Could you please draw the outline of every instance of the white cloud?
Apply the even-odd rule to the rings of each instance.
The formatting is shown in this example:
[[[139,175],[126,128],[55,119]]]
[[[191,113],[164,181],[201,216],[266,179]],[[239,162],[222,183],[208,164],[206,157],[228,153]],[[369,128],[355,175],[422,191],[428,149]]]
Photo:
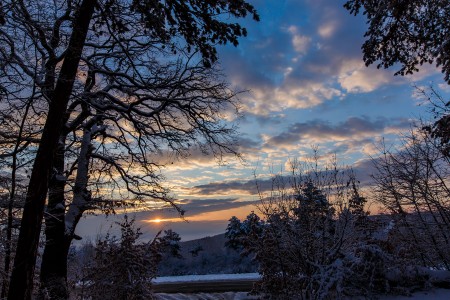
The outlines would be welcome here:
[[[266,115],[271,112],[283,111],[286,109],[307,109],[321,104],[326,100],[330,100],[334,97],[340,97],[343,93],[339,90],[330,86],[330,83],[306,82],[289,82],[291,83],[286,83],[279,87],[270,88],[258,87],[253,87],[251,93],[251,97],[242,98],[243,102],[243,111],[248,111],[253,114]]]
[[[391,72],[370,67],[366,67],[362,61],[358,60],[350,60],[343,63],[340,74],[338,76],[338,81],[342,88],[351,93],[362,93],[371,92],[386,84],[390,83],[393,79],[393,76]]]
[[[341,92],[334,88],[325,85],[325,84],[310,82],[312,83],[297,86],[293,85],[286,86],[276,89],[275,95],[277,100],[284,105],[284,108],[301,108],[303,109],[313,107],[322,103],[324,99],[328,100],[336,96],[340,96]]]
[[[332,21],[334,22],[329,22],[322,25],[318,27],[318,31],[319,35],[323,38],[328,38],[332,37],[335,31],[336,31],[337,25],[336,21]]]
[[[290,26],[288,29],[292,36],[292,44],[296,52],[303,55],[307,53],[309,46],[311,42],[311,38],[305,35],[303,35],[299,34],[298,29],[296,26]]]
[[[446,83],[440,83],[442,84],[438,84],[438,86],[442,91],[446,92],[450,92],[450,85]]]

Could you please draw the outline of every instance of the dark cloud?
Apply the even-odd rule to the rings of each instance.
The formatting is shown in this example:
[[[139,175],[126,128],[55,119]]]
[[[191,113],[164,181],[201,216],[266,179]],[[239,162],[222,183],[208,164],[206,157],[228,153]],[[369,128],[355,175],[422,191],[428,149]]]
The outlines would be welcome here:
[[[215,182],[207,184],[195,186],[192,189],[195,193],[205,195],[210,195],[228,193],[232,191],[238,191],[241,193],[249,195],[257,195],[258,191],[257,185],[255,180],[245,181],[234,180],[234,181]],[[258,185],[262,184],[261,188],[265,189],[266,185],[265,181],[262,182],[258,181]]]
[[[346,153],[355,149],[356,148],[362,149],[364,147],[368,144],[370,144],[374,143],[374,139],[372,138],[362,138],[364,139],[356,140],[348,140],[340,142],[336,142],[332,148],[326,153],[329,154],[335,154]]]
[[[152,154],[151,159],[157,161],[161,164],[167,166],[170,168],[191,168],[195,165],[204,167],[211,166],[215,166],[219,164],[225,164],[233,160],[238,161],[239,159],[233,153],[224,151],[215,153],[210,148],[206,147],[203,149],[197,146],[193,146],[181,154],[171,151],[161,151],[157,154]],[[247,134],[241,134],[235,136],[232,143],[226,145],[239,154],[251,153],[260,148],[263,142],[259,139],[249,138]],[[219,148],[215,147],[213,148],[216,150]]]
[[[251,204],[255,204],[255,201],[241,201],[237,198],[229,198],[225,199],[187,199],[181,200],[181,208],[185,210],[186,212],[185,216],[188,218],[197,214],[218,211],[226,210],[234,208],[237,208]]]
[[[371,186],[373,183],[372,175],[376,172],[375,165],[375,161],[378,159],[376,158],[372,159],[365,159],[358,162],[353,165],[352,168],[354,172],[356,177],[361,184],[361,186]]]
[[[263,115],[255,114],[250,112],[246,112],[244,115],[243,119],[242,119],[244,123],[249,124],[254,124],[255,120],[259,125],[265,126],[278,125],[282,124],[285,120],[284,121],[284,116],[280,114],[271,114]]]
[[[210,199],[185,199],[179,200],[178,206],[185,211],[183,217],[188,221],[194,218],[198,215],[201,214],[238,208],[258,203],[255,201],[242,201],[237,198],[214,199],[208,198]],[[156,209],[149,211],[142,211],[133,213],[137,219],[141,220],[164,219],[174,219],[181,218],[180,214],[173,208],[166,208],[162,209]]]
[[[258,191],[263,194],[271,191],[275,191],[282,187],[290,188],[295,182],[299,183],[299,177],[288,175],[278,175],[268,178],[246,181],[232,181],[216,182],[193,187],[194,191],[199,194],[208,195],[239,192],[245,194],[258,195]],[[252,202],[237,202],[233,199],[216,199],[211,201],[201,200],[189,200],[189,207],[193,207],[193,213],[203,212],[211,209],[211,211],[217,210],[221,210],[225,207],[234,208],[252,203],[257,204],[259,200]],[[374,159],[364,159],[351,166],[352,171],[363,187],[371,185],[373,181],[371,176],[375,172],[374,163]],[[323,170],[318,172],[318,177],[323,178],[334,176],[334,171],[329,171]],[[310,170],[308,166],[304,166],[302,175],[306,175]],[[340,172],[351,172],[348,168],[343,167]],[[221,208],[215,209],[216,205],[208,206],[215,201],[218,201],[217,207]],[[202,201],[206,201],[206,205],[202,206]]]
[[[245,152],[247,151],[256,149],[260,147],[261,146],[261,142],[260,140],[256,140],[249,138],[244,135],[240,135],[236,140],[236,144],[238,145],[239,151],[240,152]]]
[[[400,118],[398,119],[389,119],[380,117],[372,121],[369,117],[351,117],[344,121],[336,124],[335,124],[322,120],[315,120],[303,123],[296,123],[291,126],[284,132],[270,138],[267,142],[268,145],[276,146],[285,145],[297,144],[306,138],[320,139],[320,140],[324,141],[336,139],[356,139],[367,138],[368,135],[378,134],[382,133],[388,128],[401,130],[411,127],[409,120]]]

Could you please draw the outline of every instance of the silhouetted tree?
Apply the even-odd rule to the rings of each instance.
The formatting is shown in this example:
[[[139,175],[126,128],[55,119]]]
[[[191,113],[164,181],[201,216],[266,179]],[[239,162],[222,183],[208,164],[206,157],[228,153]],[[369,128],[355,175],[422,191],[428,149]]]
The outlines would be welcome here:
[[[225,235],[229,239],[227,246],[240,249],[244,255],[252,255],[259,265],[259,272],[262,278],[255,290],[264,298],[275,299],[325,299],[334,295],[340,297],[344,295],[361,294],[362,286],[350,290],[350,283],[367,275],[356,275],[356,267],[363,267],[365,263],[360,257],[362,247],[366,245],[367,235],[359,234],[360,226],[365,226],[367,222],[362,222],[361,218],[367,218],[364,208],[364,202],[353,175],[338,169],[335,163],[323,169],[318,168],[317,160],[300,168],[298,164],[294,165],[291,176],[275,176],[274,185],[269,195],[261,195],[261,204],[259,208],[264,220],[253,212],[242,222],[235,217],[231,218]],[[372,248],[367,250],[370,254]]]
[[[378,67],[388,68],[400,62],[401,69],[395,74],[403,75],[418,72],[418,67],[426,63],[435,63],[441,69],[445,76],[445,80],[450,84],[450,3],[446,0],[436,0],[422,1],[418,0],[404,1],[398,1],[382,0],[378,1],[368,0],[351,0],[346,2],[345,7],[354,15],[361,13],[367,18],[368,28],[365,34],[366,40],[363,45],[364,60],[367,65],[375,63]]]
[[[17,84],[21,82],[27,84],[26,88],[36,89],[42,102],[40,121],[44,124],[30,178],[9,292],[9,299],[30,299],[32,290],[32,281],[40,231],[47,191],[50,181],[59,190],[66,180],[58,174],[60,160],[53,161],[57,150],[62,148],[58,144],[67,129],[72,130],[80,125],[86,128],[84,109],[87,97],[95,88],[95,81],[109,74],[93,72],[86,77],[84,84],[88,89],[85,94],[74,94],[74,90],[80,83],[84,66],[91,63],[83,59],[84,55],[90,56],[89,47],[114,44],[121,50],[109,52],[104,48],[108,58],[115,57],[117,66],[121,66],[122,61],[137,59],[133,70],[140,70],[146,60],[146,56],[127,57],[127,33],[139,31],[146,37],[156,43],[157,50],[165,47],[174,53],[185,48],[187,52],[198,51],[201,55],[204,66],[209,66],[218,58],[214,45],[230,43],[236,45],[239,37],[247,34],[239,24],[227,22],[221,15],[227,14],[233,17],[245,17],[248,13],[258,20],[258,16],[252,6],[244,1],[138,1],[124,2],[113,0],[84,0],[77,1],[2,1],[1,28],[0,37],[2,44],[0,51],[2,65],[0,78],[14,79]],[[87,125],[87,135],[92,128],[101,128],[101,120],[94,120],[92,127]],[[123,108],[123,113],[132,113],[134,105],[129,103]],[[8,86],[1,82],[2,95],[8,95]],[[206,113],[199,121],[200,126],[209,120]],[[104,107],[95,107],[96,115],[101,114]],[[71,100],[75,98],[82,101],[72,107]],[[137,38],[129,45],[138,45],[142,41]],[[71,120],[70,113],[78,110],[79,114],[75,114]],[[65,128],[66,120],[71,122],[71,127]],[[121,71],[119,67],[107,72]],[[116,82],[111,82],[111,87],[116,87]],[[54,216],[61,218],[56,211]],[[115,98],[109,98],[113,103]],[[165,105],[170,103],[170,97]],[[52,170],[56,164],[56,171]],[[139,88],[133,92],[139,92]],[[88,106],[95,102],[91,101]]]
[[[162,253],[169,252],[174,255],[178,255],[180,237],[173,231],[165,231],[164,234],[158,233],[154,239],[147,243],[139,243],[139,238],[141,234],[140,230],[134,226],[134,219],[129,220],[125,215],[123,222],[118,223],[121,230],[121,235],[119,239],[108,235],[103,239],[98,241],[95,247],[95,254],[92,263],[86,266],[86,277],[81,280],[84,287],[84,295],[93,299],[148,299],[152,298],[151,280],[155,278],[157,274],[157,267],[162,258]]]
[[[422,129],[429,134],[432,138],[437,140],[439,147],[441,151],[445,156],[450,157],[450,101],[445,99],[433,86],[428,87],[416,87],[416,91],[418,95],[430,105],[431,109],[431,113],[433,117],[433,121],[429,124],[422,126]]]
[[[362,46],[366,66],[376,63],[378,68],[388,68],[400,63],[401,69],[394,74],[406,75],[419,71],[419,66],[435,63],[441,70],[447,83],[450,84],[450,2],[446,0],[436,0],[422,1],[418,0],[404,1],[398,1],[382,0],[378,1],[368,0],[350,0],[343,6],[355,15],[361,13],[367,18],[368,28],[365,34],[366,40]],[[436,116],[439,116],[432,126],[427,127],[433,137],[439,139],[445,147],[444,149],[449,156],[450,119],[448,109],[450,102],[439,99],[441,103],[436,102],[438,110]]]
[[[448,250],[450,243],[450,189],[449,185],[450,175],[450,159],[440,151],[440,143],[423,131],[417,130],[404,137],[400,148],[389,150],[382,148],[382,156],[374,161],[377,172],[373,175],[375,182],[375,198],[393,215],[398,231],[397,237],[402,245],[409,246],[410,255],[415,259],[415,264],[429,267],[450,269],[450,256]]]

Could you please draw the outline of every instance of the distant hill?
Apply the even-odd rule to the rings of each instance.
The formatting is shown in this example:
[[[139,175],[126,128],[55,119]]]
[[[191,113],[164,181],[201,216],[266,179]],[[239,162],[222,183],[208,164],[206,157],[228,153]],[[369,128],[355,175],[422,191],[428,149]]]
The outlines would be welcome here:
[[[183,242],[180,242],[182,259],[166,256],[159,266],[158,276],[165,276],[192,275],[217,274],[251,273],[257,271],[257,267],[256,263],[252,261],[250,257],[242,257],[238,251],[230,249],[225,246],[226,239],[224,234],[220,234],[212,237],[205,237],[200,239]]]

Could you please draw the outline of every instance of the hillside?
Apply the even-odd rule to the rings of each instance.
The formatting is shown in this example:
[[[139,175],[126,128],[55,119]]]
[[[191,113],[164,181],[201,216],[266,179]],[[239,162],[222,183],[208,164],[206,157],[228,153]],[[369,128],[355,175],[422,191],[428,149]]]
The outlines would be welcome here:
[[[182,258],[169,257],[165,257],[159,266],[159,276],[195,275],[210,274],[250,273],[257,271],[257,265],[252,261],[250,257],[242,257],[238,251],[225,247],[226,238],[224,234],[193,240],[180,243]]]

